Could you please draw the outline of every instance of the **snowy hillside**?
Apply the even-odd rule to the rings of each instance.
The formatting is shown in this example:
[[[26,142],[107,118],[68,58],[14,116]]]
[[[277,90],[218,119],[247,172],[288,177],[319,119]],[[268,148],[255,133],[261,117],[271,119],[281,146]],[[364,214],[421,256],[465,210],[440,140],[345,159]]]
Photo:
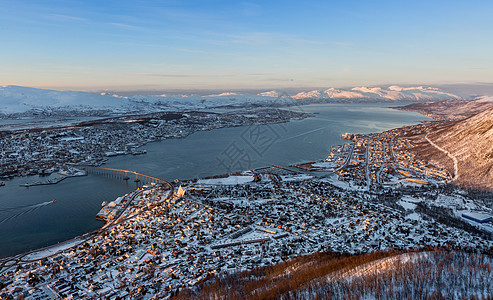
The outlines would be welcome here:
[[[64,110],[79,110],[83,111],[90,110],[120,110],[128,106],[128,101],[125,99],[108,95],[102,95],[93,93],[70,91],[59,91],[16,86],[0,86],[0,113],[6,114],[21,113],[33,110],[43,111]]]
[[[205,283],[195,290],[187,289],[181,290],[175,299],[235,299],[239,298],[252,299],[491,299],[493,284],[492,260],[490,256],[474,253],[435,251],[399,253],[377,251],[369,254],[346,256],[321,252],[312,255],[296,257],[273,266],[224,276]]]
[[[162,95],[158,96],[142,95],[127,97],[106,93],[94,93],[71,91],[59,91],[16,86],[0,86],[0,116],[17,115],[43,115],[64,114],[68,115],[81,113],[88,114],[94,113],[103,114],[140,112],[138,113],[153,112],[158,110],[169,111],[197,110],[221,107],[235,107],[284,106],[293,104],[292,99],[287,98],[257,95],[240,95],[235,93],[227,92],[215,95],[203,96],[170,96]]]
[[[459,95],[448,93],[435,88],[425,87],[404,88],[396,86],[386,88],[372,87],[358,87],[351,89],[338,89],[332,88],[322,91],[299,92],[292,96],[278,91],[269,91],[257,94],[240,94],[233,92],[225,92],[217,94],[204,96],[191,95],[173,96],[162,95],[156,96],[142,95],[127,97],[106,93],[94,93],[71,91],[59,91],[16,86],[0,86],[0,116],[31,114],[32,115],[77,114],[83,113],[87,115],[94,114],[100,114],[142,112],[195,110],[223,107],[245,108],[252,107],[278,107],[319,102],[329,102],[333,99],[350,101],[356,100],[368,102],[373,101],[436,101],[446,99],[463,99]]]
[[[433,118],[437,120],[460,120],[469,117],[487,110],[493,107],[493,96],[484,96],[469,100],[448,100],[433,102],[417,102],[400,108],[400,109],[410,111],[416,111],[422,114]]]
[[[493,107],[466,119],[446,125],[442,129],[429,133],[429,139],[445,150],[457,161],[456,168],[458,182],[468,185],[479,185],[493,189],[493,122]]]

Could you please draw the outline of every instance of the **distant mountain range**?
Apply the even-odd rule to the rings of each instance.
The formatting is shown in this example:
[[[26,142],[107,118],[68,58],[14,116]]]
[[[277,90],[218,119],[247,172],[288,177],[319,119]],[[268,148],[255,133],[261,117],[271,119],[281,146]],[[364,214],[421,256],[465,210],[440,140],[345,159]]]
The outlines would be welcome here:
[[[101,115],[137,112],[153,112],[157,110],[178,111],[208,109],[224,107],[244,108],[253,107],[276,107],[325,102],[365,102],[408,101],[436,101],[448,99],[463,100],[464,96],[429,87],[407,87],[391,86],[386,88],[374,87],[357,87],[349,89],[339,89],[331,88],[324,90],[303,91],[290,95],[277,91],[271,91],[254,94],[241,94],[233,92],[224,92],[219,94],[202,96],[192,95],[171,96],[161,95],[157,96],[151,95],[123,96],[110,93],[93,93],[73,91],[61,91],[15,86],[0,86],[0,115],[7,116],[47,116],[59,114]]]
[[[298,99],[362,99],[386,101],[434,101],[452,99],[463,99],[463,96],[443,91],[437,88],[429,87],[407,87],[391,86],[387,88],[375,87],[356,87],[349,89],[342,89],[330,88],[326,90],[315,90],[307,92],[301,92],[293,96],[293,98]]]

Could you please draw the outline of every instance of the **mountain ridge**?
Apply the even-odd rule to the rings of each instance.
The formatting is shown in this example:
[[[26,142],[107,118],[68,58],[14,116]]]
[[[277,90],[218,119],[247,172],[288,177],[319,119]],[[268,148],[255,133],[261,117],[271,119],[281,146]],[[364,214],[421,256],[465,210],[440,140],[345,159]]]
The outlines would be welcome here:
[[[452,156],[458,160],[457,182],[469,185],[483,185],[493,190],[493,108],[488,109],[465,119],[454,123],[429,134],[429,138],[443,148],[450,152]]]
[[[416,87],[404,88],[396,86],[391,86],[387,88],[373,87],[357,87],[350,89],[339,89],[333,88],[296,93],[292,95],[278,91],[270,91],[254,94],[227,92],[202,96],[198,95],[180,95],[176,96],[158,95],[146,95],[124,96],[113,93],[96,93],[76,91],[61,91],[9,85],[11,86],[0,86],[0,115],[5,116],[13,115],[38,114],[46,115],[59,114],[76,114],[82,112],[89,114],[93,112],[106,113],[126,113],[147,111],[152,112],[157,110],[168,111],[178,111],[208,109],[224,107],[241,108],[269,106],[267,107],[278,107],[326,102],[351,102],[358,101],[362,102],[413,101],[437,101],[447,99],[463,100],[464,96],[450,93],[431,87]]]
[[[402,87],[395,85],[393,85],[386,88],[378,87],[367,87],[363,86],[346,89],[341,89],[331,88],[324,90],[314,90],[306,92],[301,92],[293,96],[294,99],[321,98],[336,99],[375,99],[387,101],[434,101],[450,99],[463,100],[464,96],[443,91],[437,88],[420,86],[416,87]]]
[[[482,96],[474,99],[465,101],[461,100],[448,100],[433,102],[421,102],[415,103],[401,107],[398,109],[410,111],[416,111],[422,114],[433,118],[437,120],[458,120],[466,118],[482,112],[493,107],[493,96]]]
[[[449,170],[450,174],[454,175],[453,182],[463,186],[482,189],[493,189],[493,106],[469,117],[455,121],[451,121],[433,126],[429,129],[427,133],[416,136],[415,141],[415,146],[409,149],[424,158]]]

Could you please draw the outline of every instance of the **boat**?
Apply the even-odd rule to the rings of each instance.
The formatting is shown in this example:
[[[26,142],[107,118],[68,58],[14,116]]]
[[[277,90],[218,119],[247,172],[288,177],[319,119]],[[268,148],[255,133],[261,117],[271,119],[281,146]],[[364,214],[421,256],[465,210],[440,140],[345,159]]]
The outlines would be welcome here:
[[[57,201],[54,199],[50,202],[55,203]]]
[[[145,154],[148,152],[144,149],[140,150],[132,150],[130,153],[133,155],[140,155]]]
[[[0,182],[0,186],[5,186],[5,182]]]

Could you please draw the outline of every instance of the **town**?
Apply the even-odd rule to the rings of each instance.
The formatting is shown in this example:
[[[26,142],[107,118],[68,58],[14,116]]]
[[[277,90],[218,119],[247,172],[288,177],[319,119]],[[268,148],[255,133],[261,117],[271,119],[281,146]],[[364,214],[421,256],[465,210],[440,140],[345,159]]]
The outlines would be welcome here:
[[[150,176],[138,175],[152,180],[140,183],[137,190],[103,205],[96,217],[107,222],[102,228],[63,243],[0,260],[0,297],[7,299],[20,296],[29,299],[68,298],[111,299],[133,298],[138,299],[165,298],[216,276],[272,265],[300,255],[324,251],[353,254],[389,249],[410,249],[424,247],[459,249],[489,253],[493,250],[493,215],[489,201],[450,184],[455,174],[421,159],[413,150],[414,136],[427,131],[430,124],[418,124],[375,134],[342,134],[349,143],[330,146],[326,159],[287,167],[274,166],[190,180],[176,180],[172,183]],[[282,111],[261,110],[234,118],[226,114],[194,113],[177,115],[161,114],[136,118],[115,118],[81,126],[40,131],[20,132],[4,135],[9,151],[4,150],[2,162],[7,165],[15,160],[10,176],[42,171],[47,173],[59,168],[65,177],[94,171],[102,177],[117,171],[122,180],[129,180],[128,174],[136,172],[99,167],[107,156],[139,153],[137,147],[153,140],[186,135],[196,130],[203,130],[225,126],[238,126],[255,122],[283,122],[304,115]]]
[[[71,166],[84,165],[98,166],[104,163],[108,157],[119,155],[138,155],[146,153],[145,149],[138,149],[147,143],[172,138],[184,137],[196,131],[227,127],[286,122],[292,119],[299,119],[307,117],[305,113],[276,109],[257,109],[222,113],[202,112],[172,113],[168,112],[156,113],[137,116],[123,116],[82,123],[74,126],[54,128],[8,131],[0,132],[0,179],[7,179],[17,176],[40,175],[47,175],[64,170]]]
[[[149,184],[104,206],[106,225],[97,231],[55,246],[1,260],[0,297],[4,298],[22,296],[29,299],[67,298],[118,299],[131,297],[136,299],[167,298],[183,288],[192,287],[212,277],[274,264],[296,256],[321,251],[331,251],[341,253],[362,253],[385,249],[406,249],[430,246],[490,252],[493,246],[490,207],[479,200],[470,198],[459,188],[447,188],[448,173],[418,161],[405,150],[406,138],[400,136],[403,132],[391,131],[376,135],[346,135],[354,141],[348,145],[333,146],[326,160],[312,164],[316,169],[310,172],[275,166],[202,179],[176,182],[169,184]],[[316,175],[322,168],[333,170]],[[438,186],[430,190],[430,184]]]

